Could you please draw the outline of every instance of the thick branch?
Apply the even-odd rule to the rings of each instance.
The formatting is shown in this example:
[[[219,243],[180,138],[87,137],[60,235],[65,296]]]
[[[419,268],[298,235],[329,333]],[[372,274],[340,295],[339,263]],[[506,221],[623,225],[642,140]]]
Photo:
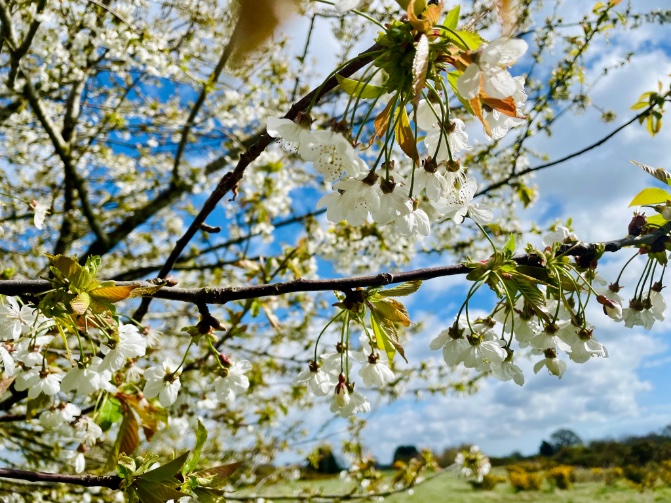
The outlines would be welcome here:
[[[373,275],[344,278],[313,280],[298,279],[293,281],[238,287],[216,288],[212,287],[194,288],[163,288],[148,298],[156,298],[200,304],[222,304],[232,301],[265,297],[301,292],[332,291],[346,292],[355,288],[383,286],[417,280],[426,280],[442,277],[466,274],[473,269],[462,264],[391,273],[386,272]],[[616,252],[625,247],[651,244],[671,230],[671,221],[657,232],[639,237],[629,237],[603,243],[578,243],[574,245],[565,245],[562,251],[564,255],[585,257],[594,256],[601,246],[605,252]],[[9,295],[38,294],[44,292],[53,287],[47,280],[8,280],[0,282],[0,294]],[[514,256],[513,260],[521,265],[541,266],[539,257],[535,254]],[[120,285],[153,286],[151,282],[116,282]]]
[[[32,482],[65,483],[88,487],[106,487],[112,489],[118,489],[122,479],[116,475],[110,476],[79,475],[57,474],[42,472],[36,472],[24,470],[0,468],[0,477],[19,480],[24,480]]]

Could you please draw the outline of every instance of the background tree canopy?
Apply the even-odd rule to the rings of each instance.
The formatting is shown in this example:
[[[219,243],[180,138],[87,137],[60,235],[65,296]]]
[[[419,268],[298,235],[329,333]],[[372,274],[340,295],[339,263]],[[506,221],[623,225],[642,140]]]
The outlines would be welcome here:
[[[663,136],[662,113],[671,93],[665,72],[649,66],[639,96],[622,115],[591,99],[595,88],[609,83],[641,54],[603,49],[612,40],[641,41],[648,29],[669,23],[671,11],[646,10],[613,0],[592,5],[547,5],[531,0],[439,4],[419,1],[188,0],[0,1],[0,155],[1,247],[0,386],[0,494],[23,500],[79,501],[85,492],[110,502],[122,491],[132,501],[244,499],[255,492],[252,483],[294,476],[290,468],[267,474],[269,463],[300,459],[332,433],[348,431],[343,451],[357,467],[361,494],[376,496],[406,489],[435,464],[427,452],[407,463],[392,487],[376,479],[365,428],[367,413],[408,397],[470,394],[485,380],[506,380],[507,390],[549,372],[554,379],[608,356],[598,329],[610,322],[647,329],[664,321],[664,279],[671,226],[670,174],[642,157],[621,181],[640,214],[626,227],[632,211],[610,206],[596,179],[572,175],[576,193],[586,190],[604,202],[603,233],[555,221],[561,213],[533,177],[556,171],[554,180],[585,156],[624,137]],[[575,138],[550,155],[553,130],[580,113],[593,122],[594,138]],[[602,278],[596,268],[613,251],[627,271]],[[402,425],[423,428],[410,408],[389,406]],[[551,436],[552,446],[578,446],[581,438],[568,429]],[[386,421],[379,434],[413,433]],[[449,295],[440,292],[448,275],[458,284]],[[642,341],[608,344],[611,353]],[[613,229],[611,213],[619,212],[625,224]],[[581,242],[573,233],[586,232],[594,242]]]

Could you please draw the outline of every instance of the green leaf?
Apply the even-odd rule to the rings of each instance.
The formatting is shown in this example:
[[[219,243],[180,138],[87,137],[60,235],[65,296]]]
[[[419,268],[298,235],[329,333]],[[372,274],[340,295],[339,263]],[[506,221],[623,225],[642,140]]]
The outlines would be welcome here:
[[[629,205],[628,207],[644,205],[651,205],[663,203],[671,199],[671,194],[663,189],[659,188],[647,188],[644,189],[636,195]]]
[[[399,344],[397,334],[394,325],[383,318],[381,319],[377,317],[375,310],[371,310],[371,323],[376,339],[378,348],[383,351],[385,351],[390,361],[392,361],[397,351],[407,363],[403,347]]]
[[[506,253],[507,257],[511,257],[514,253],[516,248],[516,244],[515,239],[513,234],[511,233],[508,241],[504,248],[504,252]]]
[[[384,88],[341,76],[336,73],[336,77],[342,90],[351,96],[363,99],[373,99],[378,97],[385,93]]]
[[[177,501],[182,497],[186,495],[172,487],[172,486],[147,480],[140,476],[131,486],[136,492],[139,499],[140,503],[164,503],[169,500],[173,500]]]
[[[458,4],[455,8],[451,9],[447,14],[442,24],[444,26],[450,29],[455,30],[457,27],[460,17],[460,5]]]
[[[415,162],[417,162],[419,156],[418,155],[417,146],[413,132],[411,128],[408,116],[405,107],[401,106],[396,113],[400,113],[400,118],[397,116],[395,131],[396,135],[396,141],[406,155]]]
[[[160,483],[176,481],[175,475],[180,472],[188,457],[189,451],[186,452],[169,462],[153,470],[147,472],[140,477],[142,480]]]
[[[443,38],[449,41],[456,46],[465,51],[476,51],[483,42],[485,40],[476,33],[462,30],[442,30],[441,34]]]
[[[192,472],[196,466],[199,460],[202,448],[206,441],[208,437],[208,433],[206,429],[199,418],[197,421],[196,444],[191,457],[184,465],[182,472],[183,478],[186,479],[186,475]]]
[[[378,295],[382,297],[395,297],[406,296],[414,293],[418,291],[421,286],[422,282],[421,280],[415,280],[406,282],[388,289],[378,291]]]
[[[406,308],[403,304],[391,298],[380,298],[377,300],[371,299],[371,309],[377,311],[376,315],[377,315],[379,319],[384,319],[390,322],[395,322],[400,323],[407,327],[411,324]]]
[[[54,267],[60,272],[63,278],[70,280],[70,278],[74,276],[76,272],[82,269],[82,267],[77,261],[76,257],[73,258],[61,255],[56,255],[46,254],[52,265]]]
[[[646,219],[647,225],[655,227],[661,227],[665,225],[668,221],[660,214],[656,214],[651,216],[646,217]]]
[[[545,297],[538,287],[535,281],[531,278],[526,277],[519,274],[513,274],[510,280],[520,292],[528,304],[541,319],[547,323],[550,322],[548,315],[542,309],[545,304]]]
[[[109,430],[112,425],[123,418],[123,414],[120,402],[116,398],[110,397],[104,403],[99,412],[98,424],[104,432]]]

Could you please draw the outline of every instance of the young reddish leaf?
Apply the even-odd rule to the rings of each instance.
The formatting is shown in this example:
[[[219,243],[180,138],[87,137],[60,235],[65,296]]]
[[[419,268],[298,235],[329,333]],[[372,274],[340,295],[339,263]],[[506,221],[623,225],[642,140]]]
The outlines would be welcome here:
[[[633,160],[630,160],[630,162],[637,166],[647,173],[666,184],[671,186],[671,173],[662,168],[654,168],[650,166],[643,164]]]
[[[207,484],[208,487],[216,487],[221,485],[244,463],[238,462],[235,463],[218,466],[199,471],[193,474],[193,475],[199,479],[204,478],[211,479]]]
[[[523,118],[517,115],[517,108],[514,101],[512,97],[510,97],[503,99],[498,99],[492,98],[483,93],[482,94],[482,102],[492,108],[497,110],[505,115],[515,118]]]
[[[469,101],[469,103],[474,115],[478,118],[483,125],[487,134],[487,135],[491,137],[491,128],[487,122],[484,118],[483,113],[481,102],[479,96],[477,96]]]
[[[394,101],[392,98],[387,104],[380,114],[375,118],[374,123],[375,131],[375,135],[371,137],[369,143],[369,147],[373,142],[376,136],[378,138],[383,138],[387,131],[389,127]]]

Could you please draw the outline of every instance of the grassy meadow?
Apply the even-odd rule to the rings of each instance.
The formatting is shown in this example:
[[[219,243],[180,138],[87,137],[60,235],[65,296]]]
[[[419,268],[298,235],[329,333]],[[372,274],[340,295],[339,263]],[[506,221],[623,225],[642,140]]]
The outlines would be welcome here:
[[[492,490],[473,490],[467,481],[450,472],[445,473],[416,487],[409,493],[400,493],[386,497],[385,502],[392,503],[508,503],[529,502],[552,503],[589,503],[593,502],[632,503],[671,502],[671,487],[659,487],[641,492],[625,480],[618,480],[614,485],[608,486],[602,481],[579,481],[591,478],[586,470],[584,474],[578,473],[578,481],[571,489],[561,490],[551,487],[546,481],[541,490],[514,492],[508,483],[502,483]],[[301,494],[346,494],[353,488],[352,483],[347,483],[337,477],[328,479],[288,482],[255,492],[256,495],[270,499],[274,497]],[[496,472],[501,475],[505,475],[504,471]]]

